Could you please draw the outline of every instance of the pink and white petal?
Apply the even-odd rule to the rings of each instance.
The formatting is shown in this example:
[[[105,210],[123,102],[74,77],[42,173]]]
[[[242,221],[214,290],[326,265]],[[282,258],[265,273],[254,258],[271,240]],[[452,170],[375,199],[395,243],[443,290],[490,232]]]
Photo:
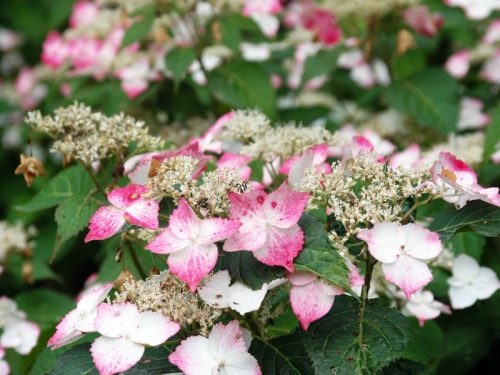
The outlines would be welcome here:
[[[179,201],[178,206],[172,213],[169,220],[169,228],[172,234],[174,234],[177,238],[182,239],[189,239],[198,235],[201,221],[196,215],[185,199],[184,198]]]
[[[264,246],[266,239],[266,234],[267,232],[264,220],[256,216],[240,217],[242,224],[237,232],[228,238],[224,243],[223,247],[224,251],[230,252],[244,250],[254,251]]]
[[[281,266],[285,268],[290,272],[294,271],[293,261],[303,248],[304,239],[304,235],[300,227],[296,224],[288,229],[283,229],[275,227],[270,227],[267,234],[265,245],[254,252],[254,256],[263,263],[272,266]]]
[[[117,303],[113,304],[103,303],[97,307],[97,315],[95,323],[97,331],[102,335],[113,338],[120,337],[125,337],[129,332],[133,325],[133,323],[139,314],[137,307],[131,303]]]
[[[250,216],[261,210],[263,205],[267,198],[267,194],[262,191],[252,191],[240,194],[230,192],[228,196],[231,203],[230,213],[230,217],[235,219],[239,219],[245,216]]]
[[[229,307],[230,289],[231,278],[227,270],[223,270],[216,273],[210,276],[205,280],[203,285],[199,287],[197,291],[202,300],[206,303],[212,307],[217,308],[225,308]]]
[[[304,271],[296,271],[292,273],[287,273],[287,277],[290,282],[293,286],[303,286],[313,282],[318,279],[318,276],[310,272]]]
[[[96,339],[90,349],[94,364],[99,371],[100,375],[110,375],[123,372],[134,366],[141,358],[144,352],[144,346],[141,345],[124,338],[111,338],[102,336]]]
[[[228,152],[225,152],[220,158],[217,163],[218,168],[240,168],[247,165],[247,164],[251,159],[251,157],[245,155],[241,155]]]
[[[328,313],[333,305],[335,296],[324,294],[323,286],[318,282],[314,282],[303,286],[293,286],[290,291],[290,301],[292,309],[299,320],[303,329],[307,330],[310,323],[319,319]]]
[[[406,309],[414,316],[418,319],[420,326],[423,326],[426,320],[431,320],[436,318],[440,315],[441,311],[437,308],[431,305],[424,303],[414,303],[410,301],[406,306]]]
[[[132,184],[121,188],[116,188],[111,191],[107,196],[108,199],[115,207],[124,209],[128,207],[141,198],[141,196],[150,190],[144,186]]]
[[[139,314],[134,321],[132,328],[129,334],[129,338],[133,341],[137,343],[152,346],[156,346],[162,344],[179,331],[180,327],[178,323],[172,321],[160,313],[151,311],[144,311]]]
[[[29,354],[36,345],[40,332],[39,326],[33,322],[21,320],[15,320],[17,321],[11,322],[3,327],[4,330],[0,340],[0,346],[7,348],[12,348],[20,354],[25,355]]]
[[[405,250],[408,255],[414,258],[426,260],[437,257],[442,252],[442,244],[438,234],[429,230],[418,224],[411,223],[401,227],[405,235]]]
[[[402,289],[405,294],[407,299],[410,300],[412,294],[429,283],[432,279],[432,274],[429,268],[425,262],[421,260],[412,258],[405,255],[401,255],[398,260],[392,263],[382,263],[382,270],[385,276],[386,280],[393,283]]]
[[[206,219],[202,221],[199,230],[198,241],[203,244],[208,244],[223,240],[229,237],[234,234],[238,231],[242,224],[239,220],[228,219],[218,218],[213,218],[211,219]]]
[[[261,371],[258,362],[252,355],[245,351],[232,350],[225,355],[225,364],[224,371],[225,375],[261,375]]]
[[[267,293],[268,287],[264,285],[258,290],[253,290],[244,284],[239,282],[235,282],[234,284],[229,287],[230,296],[229,297],[229,306],[240,314],[243,315],[249,312],[255,311],[259,309]]]
[[[77,309],[74,309],[67,313],[64,317],[59,323],[56,327],[56,332],[52,335],[48,341],[47,346],[52,347],[52,351],[62,346],[70,343],[75,341],[82,336],[82,333],[75,329],[76,323],[81,319],[81,315]]]
[[[323,293],[329,296],[335,296],[344,294],[344,290],[341,288],[330,283],[323,279],[320,279],[318,283],[323,289]]]
[[[124,213],[123,211],[112,206],[105,206],[99,208],[93,215],[90,220],[89,227],[89,231],[84,240],[85,243],[93,240],[103,240],[113,236],[114,234],[118,233],[125,223]]]
[[[463,309],[472,306],[477,300],[476,291],[472,284],[468,284],[463,286],[458,287],[454,286],[451,286],[448,292],[450,299],[450,304],[453,309]]]
[[[409,147],[402,151],[393,155],[390,159],[389,164],[391,168],[396,169],[400,168],[409,170],[416,166],[420,162],[421,154],[420,146],[417,144],[413,144],[409,146]]]
[[[301,216],[309,199],[309,194],[307,193],[294,191],[283,184],[276,190],[270,193],[264,205],[264,214],[271,225],[281,228],[289,228],[297,223]]]
[[[307,150],[292,166],[289,173],[288,182],[292,188],[297,188],[300,184],[305,176],[305,172],[313,168],[315,155],[313,151]]]
[[[137,166],[128,174],[128,177],[133,184],[142,185],[146,185],[149,180],[149,174],[151,166],[151,158],[146,158],[141,160]]]
[[[155,239],[145,246],[145,248],[155,253],[160,254],[169,254],[181,251],[187,248],[192,244],[191,240],[187,239],[182,239],[173,234],[170,227],[163,230]],[[186,233],[181,233],[182,235]]]
[[[212,329],[209,335],[209,343],[210,353],[216,358],[224,358],[227,353],[234,350],[243,352],[246,351],[246,346],[238,320],[234,320],[225,325],[222,323],[217,323]]]
[[[200,336],[192,336],[182,341],[180,345],[176,347],[175,351],[169,355],[168,360],[175,365],[186,375],[212,375],[213,371],[217,371],[218,364],[215,358],[210,354],[209,341],[206,337]]]
[[[142,199],[132,204],[132,205],[125,209],[125,218],[130,224],[140,226],[149,229],[154,230],[158,229],[159,223],[158,218],[159,208],[159,204],[156,200],[150,199]]]
[[[87,314],[95,310],[98,304],[104,300],[109,293],[113,286],[113,283],[106,283],[106,284],[94,287],[87,291],[83,294],[78,302],[77,307],[78,311],[83,314]]]
[[[8,363],[4,360],[0,359],[0,375],[9,375],[10,373],[10,367]]]
[[[478,277],[474,281],[473,285],[475,289],[477,298],[480,300],[486,299],[490,297],[500,288],[500,284],[498,278],[496,274],[492,269],[485,267],[481,267]]]
[[[393,263],[401,252],[401,248],[405,243],[405,236],[400,225],[389,222],[383,222],[381,223],[377,223],[372,229],[360,231],[357,236],[360,239],[364,241],[368,244],[368,249],[370,253],[374,258],[383,263]]]
[[[205,245],[193,246],[172,254],[168,258],[167,262],[170,270],[189,286],[190,289],[193,293],[196,289],[198,284],[214,267],[217,261],[218,255],[217,245],[211,244],[209,245]]]
[[[81,319],[77,322],[76,321],[75,328],[79,331],[85,333],[94,332],[96,331],[95,322],[97,315],[97,310],[93,311],[85,314],[86,315],[81,315]]]

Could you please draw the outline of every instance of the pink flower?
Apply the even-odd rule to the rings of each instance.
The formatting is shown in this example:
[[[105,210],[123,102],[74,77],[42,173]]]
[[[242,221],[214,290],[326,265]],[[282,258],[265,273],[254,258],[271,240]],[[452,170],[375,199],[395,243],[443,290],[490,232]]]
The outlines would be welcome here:
[[[400,168],[409,170],[413,168],[419,164],[421,160],[421,152],[419,144],[412,144],[402,151],[394,154],[389,161],[390,168],[396,169]]]
[[[382,270],[387,280],[395,284],[403,290],[408,301],[414,292],[426,285],[432,280],[432,274],[425,261],[434,258],[439,255],[442,250],[442,245],[438,235],[417,224],[408,224],[404,225],[388,222],[377,223],[372,229],[366,229],[359,232],[357,237],[367,243],[370,254],[382,264]]]
[[[14,88],[16,93],[19,97],[20,102],[21,106],[24,110],[30,110],[36,107],[46,95],[47,91],[46,86],[40,83],[35,73],[34,69],[27,68],[23,68],[18,75],[15,81]]]
[[[141,94],[146,91],[149,85],[149,81],[154,78],[154,73],[151,68],[147,57],[142,57],[132,64],[126,67],[118,69],[115,74],[122,82],[121,86],[122,88],[130,99],[134,99]]]
[[[243,15],[247,16],[253,13],[275,14],[278,13],[282,10],[282,6],[280,0],[245,0],[244,2]]]
[[[482,101],[478,99],[466,97],[462,97],[461,103],[458,126],[458,130],[484,128],[490,121],[490,116],[482,112],[481,112],[484,105]]]
[[[487,60],[482,67],[480,72],[480,76],[487,81],[496,84],[500,84],[500,49],[497,49],[494,55]]]
[[[181,369],[185,375],[211,375],[220,373],[221,369],[225,375],[262,375],[257,360],[247,352],[250,345],[251,338],[250,333],[239,326],[238,321],[233,320],[226,325],[220,323],[216,324],[213,328],[208,338],[201,336],[192,336],[182,341],[180,345],[168,357],[169,361]]]
[[[220,117],[211,127],[209,127],[201,137],[197,139],[193,139],[192,142],[198,142],[200,148],[202,152],[208,151],[213,152],[219,154],[222,152],[222,142],[216,139],[220,134],[225,126],[227,122],[233,118],[234,114],[233,112],[228,112]]]
[[[423,327],[425,323],[425,321],[434,319],[438,317],[441,313],[451,314],[450,307],[438,301],[434,300],[433,294],[429,291],[420,290],[415,292],[411,300],[407,302],[404,308],[403,312],[407,315],[415,316],[418,320],[420,326]]]
[[[122,227],[127,223],[154,230],[158,228],[158,219],[159,205],[157,201],[143,197],[150,189],[139,185],[130,185],[122,188],[116,188],[107,195],[108,200],[113,205],[104,206],[98,209],[90,219],[89,232],[85,238],[84,242],[88,242],[94,240],[103,240],[110,237],[119,232]]]
[[[69,24],[71,28],[75,28],[84,26],[92,22],[98,14],[99,8],[98,4],[96,2],[88,1],[82,0],[84,1],[79,1],[73,6],[73,10],[69,20]]]
[[[451,6],[456,6],[461,7],[464,11],[467,17],[474,20],[478,20],[483,19],[489,16],[492,11],[500,9],[500,0],[444,0],[445,3]]]
[[[467,201],[474,200],[482,200],[493,205],[500,206],[500,197],[498,188],[484,188],[477,183],[477,177],[474,171],[462,161],[458,159],[450,153],[446,152],[441,152],[438,159],[433,165],[431,169],[432,179],[437,189],[441,192],[443,200],[454,204],[459,208],[463,207]]]
[[[62,37],[58,32],[51,31],[47,36],[43,44],[43,50],[42,54],[41,59],[44,64],[49,66],[54,69],[59,69],[63,65],[65,61],[68,56],[68,47],[66,43]]]
[[[130,303],[112,304],[103,303],[97,307],[97,316],[95,321],[96,329],[102,336],[96,339],[91,347],[92,358],[101,375],[109,375],[124,372],[136,364],[141,358],[145,349],[145,345],[152,346],[157,346],[163,343],[178,332],[180,328],[179,324],[175,323],[158,312],[147,311],[139,312],[136,306]]]
[[[343,289],[333,285],[311,273],[303,271],[296,271],[296,272],[288,274],[288,278],[292,285],[290,292],[290,300],[292,309],[300,322],[303,330],[307,330],[310,323],[319,319],[328,313],[333,305],[335,297],[344,293]]]
[[[146,248],[155,253],[164,254],[170,254],[167,261],[170,270],[189,286],[191,291],[195,291],[200,280],[208,274],[215,266],[218,256],[218,250],[215,243],[233,235],[241,225],[240,221],[217,218],[206,219],[202,220],[198,218],[185,199],[181,199],[178,207],[174,210],[169,219],[169,226],[162,231]]]
[[[235,168],[239,170],[240,177],[245,181],[249,181],[251,174],[251,168],[247,165],[251,158],[251,157],[243,155],[236,154],[228,152],[226,152],[220,158],[217,163],[218,168]]]
[[[489,25],[487,30],[483,38],[483,43],[492,45],[493,44],[499,41],[500,41],[500,19],[496,19],[498,20],[495,20]]]
[[[471,55],[469,50],[462,50],[457,52],[450,56],[446,62],[444,67],[447,72],[452,76],[458,79],[464,78],[467,74],[470,68]]]
[[[313,157],[311,167],[315,167],[317,172],[324,172],[326,175],[332,172],[331,166],[325,162],[328,156],[328,144],[318,144],[320,145],[313,146],[308,149],[303,153],[312,153]],[[279,170],[280,173],[287,175],[289,175],[298,161],[301,156],[293,156],[283,162]]]
[[[86,71],[92,68],[95,64],[98,57],[99,51],[101,47],[102,42],[95,38],[90,37],[86,36],[82,36],[73,39],[68,42],[68,54],[69,58],[77,73],[81,73]]]
[[[160,164],[164,161],[179,156],[188,156],[199,161],[192,175],[192,179],[197,179],[205,169],[210,156],[204,155],[199,148],[198,143],[194,142],[173,151],[154,152],[138,155],[126,161],[124,168],[127,175],[132,183],[140,185],[144,185],[148,182],[151,169],[154,164]]]
[[[297,223],[303,212],[309,198],[309,194],[294,191],[285,185],[282,186],[268,195],[262,191],[252,191],[242,194],[228,193],[231,204],[230,214],[233,219],[241,221],[242,225],[237,232],[227,239],[224,245],[224,250],[229,252],[244,250],[252,251],[255,257],[265,264],[272,266],[283,266],[293,273],[293,260],[303,248],[304,234]]]
[[[112,287],[111,283],[92,288],[84,293],[81,297],[75,309],[66,314],[65,316],[57,326],[56,331],[48,341],[48,346],[55,350],[62,346],[73,342],[79,339],[85,333],[96,331],[95,322],[97,314],[97,305],[105,299]]]
[[[439,29],[442,27],[444,20],[443,16],[439,13],[433,13],[431,14],[427,6],[423,5],[416,5],[406,9],[403,13],[403,17],[407,24],[411,26],[417,33],[427,36],[433,36],[438,33]]]
[[[305,28],[314,32],[319,40],[325,45],[330,46],[337,44],[341,39],[342,35],[342,31],[337,24],[335,16],[327,10],[317,7],[305,12],[302,16],[302,24]]]

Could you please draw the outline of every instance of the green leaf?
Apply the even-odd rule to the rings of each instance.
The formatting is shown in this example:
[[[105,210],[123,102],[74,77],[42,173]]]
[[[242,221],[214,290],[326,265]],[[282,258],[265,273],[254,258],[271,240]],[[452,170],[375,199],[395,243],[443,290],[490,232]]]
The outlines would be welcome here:
[[[459,103],[458,96],[459,86],[456,80],[440,69],[434,68],[421,71],[410,78],[395,81],[386,91],[386,99],[390,106],[412,117],[421,125],[438,131],[444,133],[448,133],[454,131],[458,119]]]
[[[451,242],[452,246],[452,250],[455,255],[463,254],[464,253],[474,258],[479,262],[481,258],[486,241],[485,237],[476,233],[472,232],[464,232],[462,233],[456,233]]]
[[[485,142],[484,144],[483,161],[484,163],[488,162],[498,146],[500,142],[500,105],[499,105],[493,109],[490,114],[491,120],[489,125],[486,130]]]
[[[168,361],[168,356],[170,353],[172,351],[164,346],[155,347],[146,349],[144,354],[141,359],[137,364],[123,374],[130,375],[159,374],[165,374],[180,373],[179,369]],[[176,341],[175,344],[179,344]]]
[[[263,284],[284,276],[284,269],[280,267],[270,267],[258,261],[250,251],[240,251],[236,252],[225,252],[221,260],[223,268],[228,270],[231,276],[232,282],[240,281],[252,289],[257,290],[261,288]]]
[[[258,108],[270,117],[275,117],[275,92],[271,84],[269,74],[258,65],[254,63],[233,60],[219,67],[208,74],[208,86],[213,95],[219,100],[228,105],[235,108]]]
[[[138,15],[141,15],[142,17],[139,21],[135,22],[127,31],[124,36],[122,43],[122,47],[125,47],[135,42],[139,41],[148,35],[155,18],[155,10],[154,6],[146,6],[138,12]]]
[[[254,337],[249,351],[257,360],[263,374],[270,375],[280,375],[284,374],[291,375],[310,375],[314,373],[310,360],[307,356],[304,344],[297,334],[293,336],[286,336],[266,341],[258,337]]]
[[[337,60],[342,49],[335,47],[329,49],[320,51],[315,55],[308,58],[305,63],[304,70],[302,77],[302,82],[306,83],[313,78],[325,74],[329,74],[336,69],[337,65]]]
[[[334,373],[338,375],[373,374],[400,356],[411,336],[412,331],[406,318],[399,311],[385,306],[377,300],[368,300],[360,325],[360,305],[353,297],[341,296],[335,299],[334,306],[327,315],[318,321],[311,324],[304,336],[305,347],[313,363],[317,375],[328,375]]]
[[[174,76],[174,80],[177,82],[181,81],[184,77],[188,69],[191,64],[196,58],[196,54],[194,49],[190,47],[175,47],[167,53],[166,60],[166,65],[168,69],[172,72]]]
[[[425,54],[422,50],[418,49],[411,49],[396,59],[393,66],[393,73],[396,79],[404,79],[409,77],[413,75],[422,69],[425,68],[426,64]]]
[[[49,180],[35,196],[28,202],[18,206],[16,208],[21,211],[34,211],[54,207],[66,199],[71,198],[77,195],[86,195],[93,186],[92,180],[83,167],[79,165],[75,165],[64,170]]]
[[[469,203],[459,210],[452,208],[437,215],[429,227],[430,230],[438,233],[443,241],[451,239],[457,230],[471,230],[487,237],[496,237],[500,236],[500,207],[495,206],[481,201],[474,201]]]
[[[99,206],[97,200],[90,195],[92,194],[88,194],[85,196],[81,195],[77,195],[62,202],[57,208],[55,212],[55,220],[58,225],[57,230],[57,234],[53,257],[62,244],[70,238],[75,236],[88,225],[90,219]]]
[[[26,312],[29,320],[35,321],[40,324],[49,326],[59,322],[64,315],[69,311],[74,308],[76,304],[74,300],[66,295],[49,289],[40,288],[36,289],[31,289],[16,295],[15,300],[18,305],[19,309]]]
[[[417,362],[427,363],[440,357],[442,353],[442,349],[444,345],[444,336],[442,330],[436,322],[432,321],[426,321],[424,327],[419,327],[416,319],[412,320],[415,333],[414,337],[410,339],[401,357]]]
[[[298,222],[304,233],[304,247],[295,260],[295,269],[307,271],[311,272],[346,290],[350,291],[349,272],[344,260],[337,250],[331,246],[322,225],[314,218],[305,213]]]
[[[242,37],[239,27],[238,23],[239,19],[229,16],[219,18],[220,33],[222,40],[223,44],[227,46],[234,51],[238,52],[240,48],[240,45]]]

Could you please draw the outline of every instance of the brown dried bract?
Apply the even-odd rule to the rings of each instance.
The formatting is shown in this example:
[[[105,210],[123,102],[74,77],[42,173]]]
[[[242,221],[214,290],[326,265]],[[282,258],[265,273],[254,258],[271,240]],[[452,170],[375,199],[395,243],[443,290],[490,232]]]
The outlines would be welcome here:
[[[34,179],[39,176],[45,176],[46,172],[44,167],[42,163],[37,159],[31,156],[26,156],[22,153],[20,156],[20,165],[15,169],[15,175],[23,174],[26,183],[29,188],[31,186]]]

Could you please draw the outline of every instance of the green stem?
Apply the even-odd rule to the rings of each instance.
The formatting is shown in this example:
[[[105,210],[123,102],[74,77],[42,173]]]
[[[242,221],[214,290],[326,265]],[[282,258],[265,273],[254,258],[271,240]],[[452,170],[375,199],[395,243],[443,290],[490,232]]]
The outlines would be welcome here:
[[[435,200],[436,196],[431,196],[423,201],[417,202],[410,208],[402,218],[401,221],[403,222],[408,219],[411,214],[419,207],[425,204],[430,203],[434,198]]]
[[[146,273],[142,267],[140,263],[136,253],[130,241],[129,240],[125,240],[128,250],[129,248],[130,255],[134,264],[142,279],[144,279],[147,277]]]
[[[359,327],[358,342],[361,349],[363,345],[363,324],[364,314],[368,297],[371,281],[373,268],[376,262],[371,256],[365,248],[364,258],[365,256],[365,281],[361,293],[361,306],[359,314]]]
[[[106,194],[103,188],[101,187],[99,182],[95,174],[93,173],[92,168],[83,163],[82,164],[89,175],[93,181],[97,189],[101,195],[105,198],[106,196]]]

